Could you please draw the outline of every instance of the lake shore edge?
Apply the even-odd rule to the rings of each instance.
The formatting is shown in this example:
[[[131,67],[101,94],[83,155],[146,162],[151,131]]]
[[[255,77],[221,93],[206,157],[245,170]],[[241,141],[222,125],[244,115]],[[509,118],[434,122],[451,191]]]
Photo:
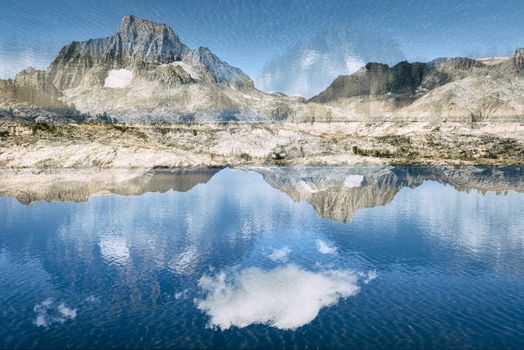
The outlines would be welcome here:
[[[415,165],[524,165],[524,122],[500,122],[466,123],[442,122],[437,124],[429,122],[392,122],[370,123],[359,122],[321,123],[215,123],[156,125],[30,123],[14,121],[0,121],[0,167],[8,169],[107,168],[165,168],[188,167],[217,167],[247,165],[343,165],[366,164]]]

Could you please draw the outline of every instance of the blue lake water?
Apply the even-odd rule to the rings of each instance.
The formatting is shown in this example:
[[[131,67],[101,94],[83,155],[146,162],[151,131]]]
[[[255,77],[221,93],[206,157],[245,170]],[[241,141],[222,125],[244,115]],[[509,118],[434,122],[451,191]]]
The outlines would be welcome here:
[[[337,168],[303,168],[213,169],[182,173],[170,171],[148,173],[133,181],[134,195],[115,194],[131,187],[131,181],[103,196],[87,193],[80,203],[75,194],[79,184],[67,182],[63,187],[55,184],[40,198],[37,190],[0,197],[0,348],[54,347],[290,348],[524,348],[524,168]]]

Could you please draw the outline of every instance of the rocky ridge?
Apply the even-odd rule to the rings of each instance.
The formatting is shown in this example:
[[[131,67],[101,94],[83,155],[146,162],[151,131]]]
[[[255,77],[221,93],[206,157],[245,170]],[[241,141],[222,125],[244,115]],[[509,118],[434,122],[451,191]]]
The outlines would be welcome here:
[[[398,118],[421,117],[447,118],[462,117],[464,121],[477,121],[510,116],[521,118],[524,114],[524,73],[523,57],[524,49],[517,49],[512,57],[489,64],[485,61],[466,58],[442,58],[426,63],[403,61],[391,67],[380,63],[369,63],[351,76],[340,76],[325,90],[309,100],[310,102],[330,105],[336,109],[350,111],[363,117],[394,117]]]
[[[4,117],[34,121],[40,116],[54,121],[76,116],[75,121],[109,120],[127,124],[198,123],[239,121],[244,122],[343,122],[354,121],[367,123],[398,121],[430,122],[436,126],[443,121],[463,122],[498,121],[521,122],[524,115],[524,49],[517,49],[511,57],[492,59],[444,58],[425,63],[401,62],[391,67],[380,63],[369,63],[350,76],[340,76],[323,92],[307,101],[300,97],[290,97],[280,93],[269,94],[255,88],[252,80],[239,69],[231,66],[203,47],[192,50],[183,43],[172,28],[165,24],[157,23],[127,15],[121,21],[118,31],[112,36],[80,42],[74,41],[64,46],[47,70],[25,69],[12,80],[0,80],[0,118]],[[351,52],[350,44],[344,53]]]

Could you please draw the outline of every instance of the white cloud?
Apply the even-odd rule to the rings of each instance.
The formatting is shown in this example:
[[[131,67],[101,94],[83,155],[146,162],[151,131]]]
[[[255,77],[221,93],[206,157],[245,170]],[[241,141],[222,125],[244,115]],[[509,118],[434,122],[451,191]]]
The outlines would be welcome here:
[[[300,62],[301,64],[301,68],[305,70],[307,69],[317,62],[320,58],[320,54],[318,51],[314,50],[303,50]]]
[[[57,305],[51,298],[49,298],[34,306],[33,310],[36,314],[36,317],[34,321],[34,324],[39,327],[49,327],[55,324],[62,324],[68,320],[72,320],[76,318],[77,314],[77,310],[69,307],[64,303],[62,302]]]
[[[319,252],[323,254],[332,254],[336,252],[337,250],[337,248],[333,246],[332,245],[332,244],[322,240],[318,239],[314,242],[316,242],[316,245]]]
[[[315,319],[322,308],[334,305],[342,298],[347,298],[358,293],[360,288],[357,284],[358,276],[349,271],[343,270],[332,270],[317,272],[309,271],[292,264],[266,271],[255,267],[249,268],[230,274],[221,272],[214,276],[203,276],[199,281],[199,287],[207,294],[204,299],[196,300],[196,307],[210,316],[210,324],[224,330],[234,326],[240,328],[255,324],[263,324],[282,329],[295,329],[304,325]]]
[[[92,295],[88,296],[85,300],[86,302],[91,303],[100,303],[100,298],[96,296]]]
[[[358,57],[352,56],[348,56],[346,59],[346,64],[347,74],[352,74],[359,70],[359,69],[365,65],[364,61]]]
[[[76,318],[76,309],[74,309],[67,307],[64,303],[60,303],[57,309],[60,314],[65,318],[73,319]]]
[[[288,260],[288,257],[291,251],[288,247],[284,247],[279,249],[274,249],[272,253],[267,257],[270,259],[276,262],[284,262]]]
[[[189,289],[185,289],[181,291],[174,294],[175,299],[177,300],[186,299],[189,294]]]
[[[118,70],[111,70],[105,80],[104,87],[111,88],[123,88],[128,86],[133,78],[133,74],[132,71],[125,69],[120,69]]]

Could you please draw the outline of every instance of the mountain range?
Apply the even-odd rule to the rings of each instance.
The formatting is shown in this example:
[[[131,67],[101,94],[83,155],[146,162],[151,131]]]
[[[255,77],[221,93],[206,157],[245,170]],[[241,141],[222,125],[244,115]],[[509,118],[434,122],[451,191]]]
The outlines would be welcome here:
[[[310,100],[310,102],[325,104],[356,114],[382,117],[386,116],[419,118],[424,117],[470,117],[485,121],[490,118],[511,116],[520,117],[524,115],[524,49],[517,49],[512,57],[504,57],[480,59],[460,58],[440,58],[427,63],[411,63],[404,61],[391,67],[380,63],[369,63],[352,75],[339,76],[328,88]]]
[[[351,75],[340,75],[322,92],[308,100],[279,93],[268,93],[258,90],[251,79],[238,68],[230,66],[206,48],[191,49],[180,41],[174,30],[167,25],[126,15],[121,21],[118,31],[110,37],[79,42],[74,41],[64,46],[46,70],[26,69],[18,73],[13,80],[0,80],[0,116],[34,118],[61,115],[110,116],[121,122],[157,123],[162,122],[253,121],[369,121],[377,120],[434,119],[485,120],[491,118],[521,118],[524,113],[524,49],[517,49],[513,56],[493,59],[444,58],[425,63],[411,63],[404,61],[392,66],[381,63],[368,62]],[[367,56],[351,56],[363,43],[349,36],[340,36],[335,40],[332,33],[324,39],[324,44],[338,42],[342,39],[355,42],[348,43],[339,57],[354,57],[352,71],[365,64],[364,59],[387,56],[385,52],[396,48],[385,42]],[[312,54],[311,66],[322,75],[327,61]],[[401,57],[400,51],[393,51],[388,57]],[[297,55],[291,55],[290,65]],[[307,47],[302,47],[300,57]]]

